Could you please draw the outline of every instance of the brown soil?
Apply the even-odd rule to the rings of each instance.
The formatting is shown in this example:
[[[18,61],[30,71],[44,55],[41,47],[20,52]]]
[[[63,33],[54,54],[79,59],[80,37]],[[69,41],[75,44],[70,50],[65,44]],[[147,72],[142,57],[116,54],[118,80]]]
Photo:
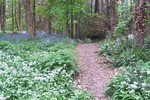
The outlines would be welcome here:
[[[104,59],[100,57],[98,57],[98,53],[99,49],[96,43],[92,43],[90,44],[79,44],[76,48],[76,56],[77,66],[78,66],[80,70],[79,74],[75,77],[75,82],[76,82],[81,85],[83,89],[85,89],[89,92],[94,96],[94,100],[107,100],[109,99],[105,97],[104,93],[106,85],[115,74],[117,73],[116,70],[111,70],[113,69],[108,68],[106,64],[98,64]]]

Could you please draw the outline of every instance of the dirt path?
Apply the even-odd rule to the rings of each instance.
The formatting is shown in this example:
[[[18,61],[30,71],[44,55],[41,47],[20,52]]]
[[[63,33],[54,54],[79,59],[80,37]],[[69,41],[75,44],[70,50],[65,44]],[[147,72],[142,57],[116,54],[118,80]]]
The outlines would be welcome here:
[[[99,48],[98,48],[97,44],[93,43],[89,44],[79,44],[76,49],[77,64],[80,70],[80,72],[78,76],[77,75],[75,79],[77,82],[77,79],[79,83],[82,87],[83,88],[87,90],[93,95],[95,100],[107,100],[104,94],[104,91],[107,83],[110,79],[114,75],[116,71],[114,70],[109,69],[105,64],[97,64],[99,63],[101,59],[98,55]]]

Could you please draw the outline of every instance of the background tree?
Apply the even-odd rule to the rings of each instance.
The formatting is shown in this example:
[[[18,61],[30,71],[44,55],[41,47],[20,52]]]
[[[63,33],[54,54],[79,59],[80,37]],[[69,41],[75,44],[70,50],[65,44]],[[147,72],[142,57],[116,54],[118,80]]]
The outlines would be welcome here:
[[[29,34],[30,39],[33,39],[35,35],[35,31],[36,33],[35,28],[35,0],[30,1],[32,0],[23,0],[24,10],[25,8],[25,13],[26,21],[27,31]]]
[[[21,0],[18,0],[18,30],[20,34],[21,32],[21,13],[22,15],[21,10]]]
[[[147,17],[147,0],[137,0],[135,3],[134,11],[133,12],[134,16],[133,21],[133,29],[134,41],[134,45],[137,46],[143,46],[144,44],[144,34],[146,25]]]
[[[5,32],[6,18],[6,0],[2,0],[1,3],[1,22],[0,20],[1,24],[1,31]]]
[[[111,38],[113,38],[114,28],[117,22],[117,18],[116,7],[116,2],[118,1],[114,0],[110,0],[109,3],[109,16],[110,22],[110,26],[111,34],[110,32]]]

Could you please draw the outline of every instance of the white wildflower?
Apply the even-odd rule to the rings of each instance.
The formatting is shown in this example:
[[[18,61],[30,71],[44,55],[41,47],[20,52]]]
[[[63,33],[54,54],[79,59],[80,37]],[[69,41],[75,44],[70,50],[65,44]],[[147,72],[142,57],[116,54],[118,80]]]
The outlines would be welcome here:
[[[134,84],[131,84],[130,87],[134,89],[138,89],[138,86]]]
[[[66,67],[66,64],[62,65],[65,67]]]
[[[46,81],[48,80],[44,77],[35,77],[34,80]]]
[[[123,85],[128,84],[124,81],[120,83],[122,84],[120,85]]]
[[[136,91],[132,90],[128,92],[131,94],[136,93],[134,92]]]
[[[139,83],[136,82],[132,82],[136,85]]]
[[[134,97],[137,99],[135,100],[140,100],[140,97],[138,96]]]
[[[0,95],[0,100],[7,100],[5,99],[7,98],[2,95]]]
[[[146,86],[146,83],[143,83],[141,84],[143,88],[144,87]]]
[[[66,70],[64,70],[60,73],[65,74],[66,72]]]
[[[150,71],[147,71],[147,74],[150,75]]]

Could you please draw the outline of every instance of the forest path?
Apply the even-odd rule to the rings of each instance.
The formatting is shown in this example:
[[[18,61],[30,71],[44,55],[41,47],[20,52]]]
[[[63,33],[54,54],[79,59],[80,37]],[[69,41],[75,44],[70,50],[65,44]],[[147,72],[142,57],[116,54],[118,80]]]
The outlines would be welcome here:
[[[107,99],[104,94],[105,88],[107,83],[109,82],[110,78],[112,78],[116,72],[117,71],[107,68],[106,64],[99,64],[99,62],[103,59],[100,57],[98,57],[98,53],[99,49],[97,44],[96,43],[92,43],[90,44],[79,44],[76,48],[76,56],[77,66],[78,66],[80,70],[79,74],[75,77],[75,82],[77,81],[79,85],[81,85],[83,89],[85,89],[89,92],[94,96],[94,100],[107,100]]]

